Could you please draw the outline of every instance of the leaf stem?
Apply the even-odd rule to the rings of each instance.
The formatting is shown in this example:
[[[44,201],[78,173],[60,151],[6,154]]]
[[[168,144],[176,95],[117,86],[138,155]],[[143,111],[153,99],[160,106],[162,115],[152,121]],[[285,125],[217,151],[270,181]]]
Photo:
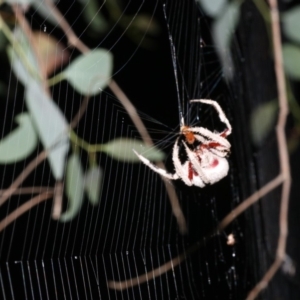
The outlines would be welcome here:
[[[48,85],[49,87],[53,86],[58,83],[59,83],[65,79],[65,73],[63,72],[60,73],[48,79]]]
[[[70,138],[71,142],[78,146],[90,154],[103,151],[103,145],[101,144],[93,144],[95,145],[89,144],[89,143],[82,139],[76,134],[74,130],[71,130],[70,133]]]

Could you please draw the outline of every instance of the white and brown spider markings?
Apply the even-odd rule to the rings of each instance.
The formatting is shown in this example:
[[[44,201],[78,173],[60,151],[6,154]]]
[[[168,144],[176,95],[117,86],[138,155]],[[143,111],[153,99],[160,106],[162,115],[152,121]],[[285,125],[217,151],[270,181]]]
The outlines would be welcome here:
[[[145,157],[133,150],[140,160],[151,169],[164,177],[172,180],[181,179],[186,185],[190,186],[194,185],[201,188],[209,184],[213,184],[219,181],[228,174],[229,165],[226,157],[229,155],[231,145],[226,137],[232,133],[232,128],[225,114],[217,102],[213,100],[203,99],[197,99],[189,101],[192,103],[199,102],[211,105],[214,107],[218,114],[221,122],[225,124],[227,128],[221,133],[211,131],[202,127],[190,127],[184,124],[182,119],[182,125],[180,129],[180,134],[184,137],[182,141],[187,155],[187,160],[182,164],[179,157],[179,147],[178,143],[181,136],[177,138],[173,148],[173,152],[172,157],[175,170],[174,174],[169,173],[165,170],[156,166]],[[192,151],[187,144],[193,146],[196,142],[198,145]]]

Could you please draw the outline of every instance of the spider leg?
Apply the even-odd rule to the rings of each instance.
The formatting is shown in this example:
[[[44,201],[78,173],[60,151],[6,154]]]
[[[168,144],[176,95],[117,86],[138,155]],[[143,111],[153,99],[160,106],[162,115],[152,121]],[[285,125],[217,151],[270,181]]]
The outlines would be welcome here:
[[[189,178],[189,173],[188,169],[184,168],[179,158],[179,149],[178,142],[179,138],[177,138],[173,148],[173,154],[172,156],[174,165],[176,172],[178,175],[186,185],[190,186],[193,185],[193,184]]]
[[[205,128],[201,127],[191,127],[190,126],[189,131],[194,132],[199,134],[200,135],[195,134],[194,137],[199,141],[202,143],[208,143],[209,141],[213,141],[219,143],[222,147],[230,149],[231,145],[228,140],[224,137],[220,136],[220,134],[212,132],[209,130]]]
[[[179,179],[179,177],[176,173],[174,174],[169,173],[165,170],[161,168],[159,168],[148,160],[148,159],[138,153],[133,149],[132,149],[133,151],[142,162],[151,169],[162,176],[169,179],[174,180]]]
[[[220,106],[216,101],[208,99],[194,99],[189,101],[193,103],[198,102],[199,102],[211,105],[214,107],[218,114],[221,121],[222,122],[227,126],[227,130],[226,130],[221,134],[225,137],[231,134],[232,130],[231,124],[229,122],[224,112]]]
[[[217,141],[213,140],[209,140],[200,135],[196,134],[195,133],[194,138],[201,143],[199,146],[201,148],[205,148],[207,149],[214,154],[220,157],[226,157],[230,151],[231,144],[230,146],[230,144],[226,139]]]
[[[192,164],[192,165],[195,169],[195,170],[198,174],[202,180],[205,184],[209,184],[209,182],[208,178],[204,175],[201,165],[197,156],[192,150],[190,150],[184,141],[182,141],[184,145],[185,149],[189,159]]]

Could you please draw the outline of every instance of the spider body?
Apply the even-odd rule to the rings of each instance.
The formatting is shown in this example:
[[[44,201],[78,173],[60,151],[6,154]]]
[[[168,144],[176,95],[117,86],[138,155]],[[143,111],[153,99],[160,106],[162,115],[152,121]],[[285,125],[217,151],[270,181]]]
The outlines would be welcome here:
[[[180,137],[177,138],[174,145],[172,157],[175,170],[175,174],[169,173],[163,169],[159,168],[143,156],[133,150],[139,159],[151,169],[164,177],[172,180],[181,179],[186,185],[190,186],[194,185],[202,188],[206,185],[215,183],[219,181],[227,175],[229,170],[229,165],[226,157],[229,155],[231,146],[229,142],[226,138],[231,133],[232,129],[230,124],[224,113],[218,103],[213,100],[204,99],[192,100],[189,102],[199,102],[211,105],[215,108],[221,121],[228,127],[221,133],[213,132],[203,127],[191,127],[184,125],[181,126],[180,135],[183,136],[182,142],[188,159],[183,164],[180,160],[179,155],[179,147]],[[196,141],[199,145],[195,146]],[[190,149],[191,145],[195,148]]]

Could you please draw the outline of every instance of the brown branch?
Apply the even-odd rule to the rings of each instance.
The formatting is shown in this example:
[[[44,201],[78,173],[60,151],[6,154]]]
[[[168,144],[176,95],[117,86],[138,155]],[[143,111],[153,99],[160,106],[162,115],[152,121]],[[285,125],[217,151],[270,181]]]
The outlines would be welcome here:
[[[45,3],[48,7],[53,16],[57,21],[61,28],[65,34],[68,40],[69,44],[78,49],[80,52],[85,53],[90,51],[90,49],[78,38],[74,32],[71,27],[65,19],[61,12],[57,9],[52,0],[45,0]]]
[[[280,208],[279,225],[280,229],[275,261],[273,263],[263,277],[250,292],[246,300],[251,300],[256,298],[262,290],[266,288],[284,261],[286,254],[286,247],[288,232],[288,210],[290,189],[291,181],[289,159],[286,139],[285,134],[285,127],[288,110],[288,106],[287,95],[283,65],[282,47],[280,25],[279,13],[277,4],[277,0],[269,0],[271,16],[271,22],[273,43],[275,64],[275,69],[277,84],[280,111],[279,112],[279,116],[276,131],[279,153],[281,173],[283,180],[282,195]]]
[[[205,241],[226,228],[229,224],[248,208],[260,199],[278,186],[283,182],[283,177],[280,175],[274,179],[259,190],[246,199],[227,215],[223,219],[215,229],[214,229],[203,238],[202,241],[192,246],[185,252],[167,262],[163,265],[149,272],[135,278],[123,281],[109,281],[107,285],[111,288],[120,290],[129,288],[138,284],[140,284],[146,281],[145,279],[150,280],[155,279],[155,277],[160,276],[166,272],[171,271],[171,266],[175,267],[176,266],[183,261],[190,255],[199,249],[203,245],[205,245]]]
[[[251,206],[255,203],[261,198],[280,185],[283,181],[284,180],[282,175],[280,174],[274,179],[246,199],[234,209],[219,223],[217,228],[211,233],[214,234],[224,229],[235,219],[242,213]]]
[[[70,128],[74,129],[77,125],[81,119],[85,112],[89,103],[90,97],[88,94],[87,96],[85,96],[83,101],[75,116],[73,118],[70,124]]]
[[[45,68],[40,56],[36,42],[36,40],[30,27],[25,17],[24,16],[23,12],[18,4],[16,4],[12,6],[14,12],[17,20],[20,26],[27,37],[37,61],[38,69],[42,79],[43,88],[48,95],[50,94],[46,79],[47,77]]]
[[[109,85],[110,88],[115,95],[122,104],[128,113],[140,134],[144,142],[149,145],[153,145],[152,140],[148,132],[140,118],[137,113],[135,108],[125,94],[120,88],[115,81],[112,80]],[[45,2],[67,37],[70,44],[78,49],[80,52],[85,53],[89,52],[90,50],[76,35],[73,31],[71,27],[61,14],[60,12],[52,2],[51,0],[45,0]],[[187,227],[184,215],[180,207],[179,201],[172,183],[163,179],[170,201],[173,213],[177,220],[180,232],[184,235],[187,231]],[[161,162],[157,163],[157,167],[165,168],[163,163]]]
[[[25,203],[19,207],[11,213],[3,220],[0,223],[0,232],[4,230],[7,226],[23,214],[30,209],[43,201],[48,200],[46,199],[52,198],[53,194],[53,192],[46,192],[42,194],[40,194],[38,195],[29,200]]]
[[[126,110],[140,134],[145,144],[150,145],[148,146],[153,146],[153,142],[145,126],[139,116],[135,108],[128,98],[113,79],[108,86],[119,100]],[[178,198],[176,194],[175,189],[172,183],[162,176],[161,177],[165,185],[169,198],[172,209],[173,214],[178,222],[179,229],[182,234],[187,234],[187,227],[184,215],[181,209]],[[163,162],[157,162],[156,165],[160,168],[166,169]]]
[[[36,158],[31,161],[11,185],[11,186],[4,191],[0,198],[0,206],[4,204],[7,199],[12,195],[28,176],[39,164],[45,160],[48,154],[49,153],[45,150],[39,154]]]
[[[47,186],[41,186],[35,187],[37,186],[31,186],[33,187],[29,187],[17,188],[13,194],[16,195],[31,194],[48,192],[52,192],[55,191],[51,188]],[[4,193],[5,193],[6,190],[0,190],[0,196]]]
[[[171,270],[172,270],[181,263],[192,253],[199,249],[200,245],[196,244],[191,247],[185,252],[176,257],[162,265],[144,274],[128,280],[120,281],[108,281],[107,285],[108,285],[109,288],[118,290],[122,290],[127,289],[132,287],[154,279],[157,277],[162,275]]]
[[[134,286],[139,285],[150,280],[152,280],[157,277],[169,271],[181,263],[185,258],[184,254],[182,254],[164,264],[144,274],[131,279],[118,282],[119,281],[108,281],[107,284],[109,288],[117,290],[122,290],[130,288]]]
[[[62,210],[63,196],[64,185],[63,182],[59,181],[57,181],[55,185],[54,192],[54,201],[52,211],[52,217],[54,220],[58,220],[60,218]]]

